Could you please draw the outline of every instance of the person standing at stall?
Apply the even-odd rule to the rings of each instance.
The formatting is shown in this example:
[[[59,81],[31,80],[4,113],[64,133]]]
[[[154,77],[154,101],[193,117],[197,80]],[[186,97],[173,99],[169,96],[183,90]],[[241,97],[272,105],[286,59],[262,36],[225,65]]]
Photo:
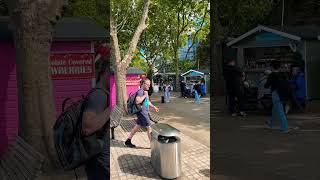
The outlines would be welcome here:
[[[291,82],[293,86],[293,93],[292,93],[294,104],[298,107],[300,111],[304,111],[306,98],[306,87],[305,76],[302,70],[300,69],[303,69],[299,66],[295,66],[292,68],[292,72],[293,76]]]
[[[204,96],[202,97],[206,96],[206,86],[204,81],[202,81],[201,84],[201,96]]]
[[[186,88],[186,84],[183,80],[180,82],[181,96],[183,98],[187,97],[185,95]]]
[[[228,102],[229,110],[232,116],[237,116],[236,104],[236,100],[238,100],[238,106],[239,114],[244,117],[247,115],[244,111],[244,96],[241,92],[241,87],[242,73],[240,69],[236,66],[236,63],[234,59],[229,59],[227,63],[224,67],[223,73],[223,77],[226,83],[226,87]]]
[[[272,99],[273,106],[272,111],[272,115],[269,121],[266,122],[268,128],[273,128],[275,119],[279,119],[280,123],[280,132],[283,133],[288,133],[289,131],[288,123],[285,111],[282,102],[284,101],[286,90],[286,83],[283,81],[286,81],[282,74],[281,74],[279,70],[281,65],[277,62],[272,63],[273,71],[268,77],[267,81],[265,85],[265,89],[271,87]]]
[[[172,88],[170,84],[171,83],[166,82],[168,83],[165,83],[164,90],[165,98],[165,100],[168,104],[170,102],[171,92]]]

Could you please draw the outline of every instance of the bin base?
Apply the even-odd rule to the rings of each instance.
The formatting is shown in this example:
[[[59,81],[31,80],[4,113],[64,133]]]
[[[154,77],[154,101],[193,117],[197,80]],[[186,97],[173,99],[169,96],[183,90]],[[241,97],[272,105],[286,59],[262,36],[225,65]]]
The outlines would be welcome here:
[[[176,140],[175,142],[167,143],[160,142],[156,139],[152,139],[151,144],[151,163],[154,169],[158,175],[164,178],[168,179],[172,179],[180,177],[182,173],[181,172],[181,145],[180,138],[175,136]]]

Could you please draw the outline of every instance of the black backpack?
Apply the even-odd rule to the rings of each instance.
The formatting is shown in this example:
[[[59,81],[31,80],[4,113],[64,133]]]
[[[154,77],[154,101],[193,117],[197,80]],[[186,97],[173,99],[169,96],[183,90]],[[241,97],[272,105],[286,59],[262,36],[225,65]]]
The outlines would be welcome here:
[[[140,89],[134,93],[130,93],[129,96],[128,100],[127,101],[127,107],[128,113],[129,115],[133,115],[141,111],[142,107],[141,108],[141,104],[136,104],[135,100],[136,101],[137,94]]]
[[[53,130],[54,136],[54,142],[56,151],[59,158],[60,163],[64,170],[71,170],[76,168],[82,165],[92,158],[96,156],[102,152],[103,140],[98,137],[101,137],[101,132],[106,132],[107,122],[105,125],[100,131],[89,136],[84,136],[82,132],[82,117],[85,105],[87,101],[89,94],[99,89],[105,92],[109,99],[108,93],[104,89],[98,88],[94,88],[89,92],[87,96],[78,101],[73,103],[65,109],[65,105],[70,98],[64,99],[62,106],[62,112],[56,121]]]

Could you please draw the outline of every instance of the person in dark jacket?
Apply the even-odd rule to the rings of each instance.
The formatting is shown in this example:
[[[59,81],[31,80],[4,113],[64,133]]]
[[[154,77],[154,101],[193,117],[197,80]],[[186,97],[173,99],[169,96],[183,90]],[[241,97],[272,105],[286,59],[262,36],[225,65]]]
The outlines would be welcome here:
[[[181,81],[180,84],[181,93],[181,97],[182,97],[186,98],[186,94],[185,96],[186,92],[185,94],[186,88],[186,83],[183,81]]]
[[[271,87],[272,99],[273,107],[272,112],[272,116],[268,122],[267,120],[267,124],[268,128],[272,129],[274,125],[275,118],[279,119],[280,123],[280,132],[283,133],[288,133],[289,131],[287,118],[284,109],[282,102],[285,101],[286,85],[285,79],[281,73],[279,72],[280,66],[280,64],[276,62],[272,63],[273,68],[273,72],[268,76],[267,81],[265,85],[265,89]]]
[[[201,86],[200,84],[201,90],[201,96],[204,96],[202,97],[206,96],[206,86],[204,82],[201,82]]]
[[[234,59],[230,59],[225,67],[224,66],[223,76],[226,83],[226,89],[227,93],[229,110],[233,117],[237,115],[236,110],[236,99],[238,100],[239,106],[239,111],[241,116],[246,116],[246,114],[244,111],[244,97],[242,93],[241,92],[240,85],[241,87],[242,74],[241,70],[236,66],[236,63]]]

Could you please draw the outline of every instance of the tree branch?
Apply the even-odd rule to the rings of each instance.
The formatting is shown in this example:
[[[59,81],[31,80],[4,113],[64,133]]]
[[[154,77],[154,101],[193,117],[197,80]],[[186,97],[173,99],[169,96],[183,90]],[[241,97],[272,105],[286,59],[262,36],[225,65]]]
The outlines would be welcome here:
[[[159,51],[158,51],[155,56],[156,57],[151,60],[151,65],[155,65],[154,64],[156,60],[159,56],[160,55]]]
[[[208,11],[206,10],[205,9],[205,13],[204,13],[202,21],[200,27],[196,32],[194,35],[191,46],[189,47],[186,54],[184,59],[186,59],[188,55],[188,54],[195,43],[195,42],[197,35],[202,29],[205,19],[206,16]]]
[[[127,22],[128,18],[128,16],[126,16],[117,26],[117,31],[121,31]]]
[[[178,31],[179,36],[183,33],[188,26],[189,25],[189,21],[188,20],[186,24],[183,23],[183,25],[179,32]],[[189,19],[191,15],[191,12],[190,12],[187,19]]]
[[[110,13],[110,34],[112,41],[112,47],[115,55],[114,60],[114,65],[117,66],[118,66],[118,65],[121,61],[121,57],[119,43],[117,35],[117,31],[115,23],[113,17],[112,13]]]
[[[150,0],[144,0],[144,5],[143,10],[139,24],[130,43],[130,45],[126,55],[124,57],[122,61],[123,64],[124,62],[125,67],[128,67],[132,59],[132,55],[136,48],[139,40],[140,36],[146,27],[146,21],[148,16],[148,12],[150,4]]]

